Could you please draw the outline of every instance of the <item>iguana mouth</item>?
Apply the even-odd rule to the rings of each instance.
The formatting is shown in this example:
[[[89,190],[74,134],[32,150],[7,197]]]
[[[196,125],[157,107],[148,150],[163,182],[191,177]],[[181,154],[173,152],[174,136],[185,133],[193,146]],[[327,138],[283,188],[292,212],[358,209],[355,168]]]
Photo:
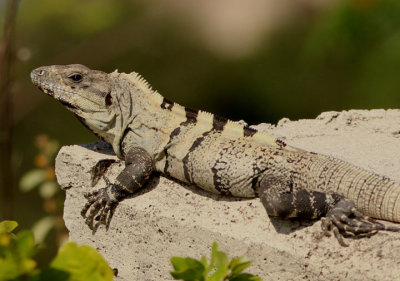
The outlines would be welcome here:
[[[54,91],[51,89],[43,87],[43,85],[38,85],[38,88],[45,93],[53,97],[55,97]],[[75,106],[68,102],[60,98],[57,98],[58,101],[62,104],[68,108],[73,109],[78,109]]]
[[[40,90],[49,95],[53,96],[54,94],[54,93],[51,89],[43,87],[43,86],[39,84],[38,87]]]
[[[68,108],[72,109],[76,109],[78,108],[69,103],[63,100],[59,100],[61,104],[62,104]]]

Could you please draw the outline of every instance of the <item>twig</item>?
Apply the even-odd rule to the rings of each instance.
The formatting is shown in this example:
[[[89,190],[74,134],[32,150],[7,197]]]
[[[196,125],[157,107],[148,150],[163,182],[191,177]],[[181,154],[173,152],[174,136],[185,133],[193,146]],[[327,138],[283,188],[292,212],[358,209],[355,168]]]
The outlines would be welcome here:
[[[11,138],[13,121],[12,123],[12,102],[10,86],[11,86],[11,67],[14,61],[14,28],[19,0],[9,0],[7,5],[3,39],[0,45],[0,165],[2,176],[0,184],[1,193],[0,212],[0,218],[4,219],[8,219],[12,218],[13,186],[12,155],[12,145]]]

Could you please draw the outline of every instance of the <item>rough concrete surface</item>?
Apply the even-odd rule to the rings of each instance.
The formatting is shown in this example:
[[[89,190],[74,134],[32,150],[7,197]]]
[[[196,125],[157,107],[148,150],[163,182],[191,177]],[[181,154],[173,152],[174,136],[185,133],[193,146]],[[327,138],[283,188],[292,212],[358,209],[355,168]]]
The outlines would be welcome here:
[[[93,188],[90,170],[101,165],[106,158],[117,161],[108,168],[106,176],[112,180],[123,167],[123,163],[101,144],[63,146],[56,159],[56,171],[58,182],[67,193],[63,218],[70,233],[70,240],[91,245],[100,251],[112,267],[118,269],[118,280],[172,280],[169,273],[172,267],[169,260],[171,256],[188,256],[199,258],[203,255],[209,256],[211,243],[218,240],[221,250],[228,252],[230,257],[242,255],[255,262],[247,271],[259,275],[265,280],[400,280],[400,233],[381,232],[370,238],[345,240],[351,245],[346,248],[340,246],[333,236],[320,238],[320,222],[286,221],[270,218],[258,199],[245,200],[228,198],[209,194],[191,186],[185,186],[162,176],[156,177],[138,194],[120,203],[107,232],[103,226],[93,235],[86,225],[79,212],[86,203],[82,193],[105,186],[102,178]],[[325,112],[313,120],[291,121],[283,118],[277,125],[262,124],[255,127],[284,140],[291,145],[312,151],[333,156],[400,181],[400,110],[352,110],[340,112]]]

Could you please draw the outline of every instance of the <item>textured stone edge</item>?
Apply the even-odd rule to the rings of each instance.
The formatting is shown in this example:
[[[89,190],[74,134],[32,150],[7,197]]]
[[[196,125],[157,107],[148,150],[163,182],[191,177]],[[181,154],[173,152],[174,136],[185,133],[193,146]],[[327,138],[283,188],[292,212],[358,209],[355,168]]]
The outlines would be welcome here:
[[[171,267],[169,260],[173,255],[197,257],[209,254],[212,241],[219,241],[220,249],[232,256],[244,255],[255,262],[247,271],[259,275],[265,280],[392,280],[400,275],[399,269],[400,235],[393,233],[380,233],[368,239],[350,240],[350,248],[341,248],[335,239],[326,237],[320,239],[320,222],[284,221],[269,218],[258,199],[240,200],[211,195],[194,187],[185,186],[161,176],[154,177],[149,185],[136,195],[121,202],[115,213],[109,231],[101,228],[94,234],[88,229],[79,213],[85,202],[83,193],[104,186],[104,181],[100,178],[96,186],[92,187],[92,171],[101,161],[112,162],[105,175],[112,180],[123,167],[123,163],[114,156],[107,145],[97,143],[63,147],[56,158],[56,173],[59,184],[66,192],[64,219],[70,234],[70,240],[91,245],[100,251],[113,268],[117,268],[119,273],[116,280],[172,280],[169,274]],[[400,141],[399,136],[400,110],[355,110],[342,112],[325,112],[313,120],[291,121],[283,118],[277,125],[263,124],[256,127],[284,140],[292,145],[318,152],[335,156],[373,171],[387,175],[399,181],[400,160],[394,155],[400,155]]]

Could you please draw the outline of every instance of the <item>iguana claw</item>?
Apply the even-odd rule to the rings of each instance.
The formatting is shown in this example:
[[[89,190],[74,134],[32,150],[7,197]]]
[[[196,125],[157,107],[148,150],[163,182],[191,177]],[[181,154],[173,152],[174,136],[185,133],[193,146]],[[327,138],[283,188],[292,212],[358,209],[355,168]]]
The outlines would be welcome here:
[[[82,217],[86,218],[85,222],[93,232],[96,232],[100,224],[104,224],[108,230],[111,219],[116,208],[119,202],[118,198],[116,196],[115,187],[116,186],[112,185],[101,189],[86,193],[84,196],[88,200],[81,212]],[[95,225],[93,221],[97,221]]]
[[[325,218],[322,218],[322,223],[321,225],[323,232],[326,236],[330,236],[330,232],[333,232],[340,245],[346,247],[349,245],[344,242],[343,237],[350,238],[354,238],[369,237],[381,230],[388,231],[393,231],[400,232],[400,227],[386,226],[379,222],[367,216],[365,216],[357,210],[353,201],[347,199],[343,199],[337,203],[335,207],[328,212]]]

